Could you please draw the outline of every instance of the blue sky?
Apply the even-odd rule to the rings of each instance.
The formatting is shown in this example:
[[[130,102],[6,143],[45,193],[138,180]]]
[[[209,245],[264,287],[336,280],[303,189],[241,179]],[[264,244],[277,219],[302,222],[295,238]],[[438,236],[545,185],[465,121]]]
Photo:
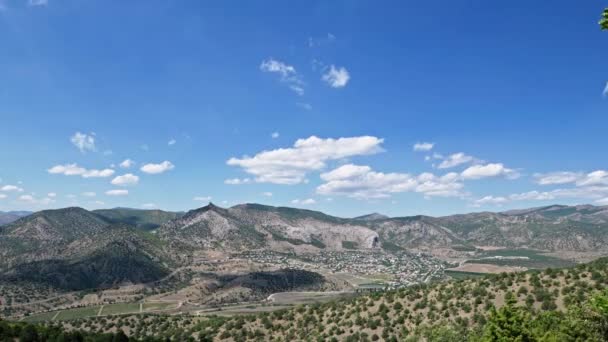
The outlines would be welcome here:
[[[222,207],[248,202],[309,208],[347,217],[376,211],[394,216],[420,214],[439,215],[484,210],[502,210],[558,203],[608,204],[608,98],[603,93],[608,84],[608,32],[600,32],[597,22],[606,2],[532,1],[350,1],[266,2],[200,1],[0,0],[0,185],[0,210],[55,208],[76,205],[91,209],[120,206],[185,210],[206,204],[209,199]]]

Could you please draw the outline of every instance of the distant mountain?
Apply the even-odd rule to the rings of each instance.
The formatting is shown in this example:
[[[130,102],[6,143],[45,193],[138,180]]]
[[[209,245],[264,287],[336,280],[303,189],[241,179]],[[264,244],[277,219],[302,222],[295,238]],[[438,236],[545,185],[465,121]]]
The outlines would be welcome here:
[[[313,252],[322,249],[334,250],[351,249],[366,249],[379,247],[378,234],[372,230],[352,220],[334,217],[315,211],[282,207],[275,207],[256,204],[243,204],[226,209],[210,204],[205,207],[191,211],[179,219],[169,222],[158,229],[159,238],[172,243],[176,243],[193,248],[215,248],[225,250],[242,250],[255,248],[259,249],[264,248],[280,251]]]
[[[155,236],[129,225],[110,223],[98,215],[81,208],[74,207],[62,209],[37,212],[0,228],[0,280],[23,280],[50,284],[56,287],[74,290],[95,287],[110,286],[117,283],[129,282],[136,283],[156,280],[168,273],[168,267],[174,263],[173,256]]]
[[[17,220],[20,218],[31,214],[33,212],[25,211],[17,211],[1,212],[0,210],[0,225],[8,224]]]
[[[377,213],[373,213],[371,214],[355,217],[354,220],[371,221],[382,220],[390,218],[388,216]]]
[[[531,248],[552,251],[608,251],[608,207],[584,206],[554,206],[499,213],[486,212],[451,216],[432,219],[433,222],[447,229],[460,238],[472,244],[479,245],[506,247]]]
[[[108,209],[94,210],[93,213],[101,216],[110,222],[115,223],[121,223],[128,224],[147,231],[156,229],[166,222],[180,217],[185,214],[182,212],[171,212],[159,210],[146,210],[126,208],[114,208],[112,209]]]
[[[552,206],[499,213],[484,212],[442,217],[420,216],[389,218],[374,214],[352,219],[334,217],[317,211],[255,204],[243,204],[226,209],[210,204],[183,214],[122,208],[92,212],[76,207],[37,212],[0,227],[0,279],[12,279],[39,282],[45,281],[55,286],[72,289],[106,286],[127,282],[136,283],[156,280],[166,275],[170,269],[187,261],[184,256],[195,251],[210,250],[234,252],[252,250],[266,250],[279,252],[314,253],[321,251],[366,250],[383,249],[387,251],[405,250],[426,252],[446,256],[472,250],[477,247],[525,248],[549,251],[608,253],[608,207],[584,206]],[[147,231],[160,224],[153,234]]]

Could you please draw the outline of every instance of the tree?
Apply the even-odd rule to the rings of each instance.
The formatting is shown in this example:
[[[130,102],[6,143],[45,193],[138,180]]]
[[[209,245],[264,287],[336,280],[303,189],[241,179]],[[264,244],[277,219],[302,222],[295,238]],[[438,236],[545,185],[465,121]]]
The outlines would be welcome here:
[[[602,30],[608,30],[608,8],[606,8],[603,13],[602,18],[599,22],[599,24]]]
[[[498,310],[492,308],[486,324],[484,328],[482,341],[487,342],[493,341],[502,342],[509,342],[514,341],[521,342],[532,341],[533,337],[529,328],[530,318],[530,314],[521,307],[516,307],[514,297],[509,297],[505,305]]]

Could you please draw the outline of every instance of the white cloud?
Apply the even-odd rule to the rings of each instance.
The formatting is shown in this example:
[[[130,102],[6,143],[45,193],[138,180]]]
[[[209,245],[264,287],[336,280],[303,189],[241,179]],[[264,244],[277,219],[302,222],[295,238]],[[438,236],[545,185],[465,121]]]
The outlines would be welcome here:
[[[501,205],[507,203],[509,200],[507,198],[499,196],[499,197],[490,196],[486,196],[480,199],[479,199],[474,202],[477,205],[488,205],[486,204]]]
[[[337,68],[333,65],[331,65],[329,71],[322,75],[322,80],[329,84],[332,88],[342,88],[346,86],[350,79],[350,75],[348,71],[343,67]]]
[[[371,136],[354,137],[334,139],[330,138],[324,139],[312,136],[306,139],[298,139],[291,148],[283,148],[261,152],[252,157],[232,158],[227,161],[228,165],[241,167],[246,172],[255,176],[255,181],[260,183],[295,184],[305,182],[305,177],[308,172],[323,169],[327,161],[336,160],[359,155],[369,155],[384,151],[381,147],[383,139]]]
[[[88,135],[80,132],[76,132],[70,139],[73,145],[75,145],[80,151],[84,153],[87,151],[96,151],[94,133]]]
[[[473,157],[460,152],[461,153],[456,153],[451,155],[446,158],[439,164],[438,168],[442,169],[455,167],[456,166],[467,163],[471,162],[475,159]]]
[[[279,137],[280,136],[279,132],[273,132],[271,135],[272,138],[275,139]]]
[[[9,192],[23,192],[24,190],[20,187],[13,185],[5,185],[0,188],[0,191]]]
[[[131,167],[136,163],[132,160],[130,159],[126,159],[118,165],[122,168],[129,168]]]
[[[233,178],[231,179],[227,179],[223,182],[226,184],[231,185],[239,185],[252,183],[250,178],[242,178],[244,179],[237,178]]]
[[[263,192],[262,195],[268,197],[272,197],[273,195],[273,193],[271,192]]]
[[[263,61],[260,66],[260,70],[264,72],[276,73],[276,74],[280,75],[280,79],[283,83],[287,84],[290,89],[299,95],[304,95],[304,83],[294,67],[274,59],[270,58]]]
[[[48,0],[28,0],[28,6],[32,7],[43,6],[47,6],[48,4]]]
[[[153,203],[144,203],[146,204],[142,204],[141,207],[146,209],[150,209],[157,208],[157,205]]]
[[[483,178],[503,176],[512,179],[518,178],[519,174],[514,170],[504,167],[504,165],[500,163],[491,163],[483,165],[474,165],[466,169],[460,174],[463,179],[479,179]]]
[[[428,151],[432,150],[435,144],[434,143],[426,142],[418,142],[420,143],[415,143],[413,146],[413,150],[416,151]]]
[[[192,199],[195,201],[206,202],[210,202],[212,198],[211,196],[197,196]]]
[[[176,144],[176,140],[175,139],[171,139],[168,141],[168,145],[171,146]]]
[[[114,190],[110,190],[105,192],[106,195],[111,196],[125,196],[129,194],[129,192],[128,190],[120,189],[116,189]]]
[[[540,174],[535,174],[536,182],[541,185],[551,185],[573,183],[580,187],[584,186],[601,185],[608,185],[608,171],[602,170],[598,170],[588,173],[563,171]]]
[[[53,198],[57,196],[57,194],[53,192],[51,192],[47,194],[47,197]]]
[[[601,199],[596,201],[597,204],[602,205],[608,205],[608,197]]]
[[[291,201],[292,204],[307,205],[311,205],[316,204],[316,201],[314,199],[310,198],[302,200],[298,199],[295,199]]]
[[[576,182],[576,186],[581,186],[602,185],[608,185],[608,171],[601,170],[597,170],[587,174]]]
[[[443,197],[462,196],[463,185],[460,181],[460,177],[455,173],[449,173],[443,176],[436,176],[430,173],[425,173],[415,176],[404,173],[385,173],[373,171],[371,167],[347,164],[325,173],[321,174],[321,178],[325,183],[317,187],[317,193],[323,195],[341,195],[358,199],[386,198],[395,193],[410,192],[416,192],[421,193],[428,197],[439,196]]]
[[[543,174],[539,173],[535,174],[536,182],[541,185],[546,185],[563,184],[576,182],[583,174],[579,172],[552,172]]]
[[[130,173],[115,177],[111,182],[111,184],[121,186],[130,186],[138,184],[139,180],[139,177]]]
[[[105,150],[103,153],[103,155],[108,156],[112,155],[113,153],[113,151],[111,150]]]
[[[101,170],[91,169],[92,170],[88,170],[82,174],[83,179],[84,178],[104,178],[112,176],[115,172],[114,170],[110,169],[105,169]]]
[[[152,174],[159,174],[174,169],[174,165],[169,161],[163,161],[162,163],[158,164],[154,164],[152,163],[142,166],[140,170],[145,173]]]
[[[87,197],[95,197],[96,195],[96,193],[94,192],[84,192],[83,191],[82,196]]]
[[[37,198],[31,195],[20,195],[17,200],[20,202],[23,202],[28,204],[37,205],[48,205],[55,202],[53,199],[47,197],[43,198]]]
[[[114,170],[110,169],[106,169],[100,170],[92,169],[88,170],[75,164],[56,165],[46,171],[51,174],[62,174],[66,176],[73,176],[78,175],[84,178],[98,178],[109,177],[114,174]]]
[[[608,83],[607,81],[606,86],[603,92],[603,96],[608,96]]]
[[[503,198],[506,200],[500,200],[502,203],[518,201],[551,201],[563,199],[595,200],[599,205],[608,195],[608,186],[587,186],[585,187],[567,188],[557,189],[550,191],[528,191],[528,192],[512,194],[505,197],[486,196],[485,198]],[[490,199],[483,201],[483,197],[482,199],[473,202],[477,204],[493,204]]]
[[[7,196],[6,194],[1,194],[0,192],[0,199],[4,199],[8,197]]]

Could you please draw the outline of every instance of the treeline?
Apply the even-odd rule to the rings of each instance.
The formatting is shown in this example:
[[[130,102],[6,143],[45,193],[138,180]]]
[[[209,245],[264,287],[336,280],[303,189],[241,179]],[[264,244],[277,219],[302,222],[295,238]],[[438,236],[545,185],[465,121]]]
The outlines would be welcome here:
[[[497,310],[492,308],[487,318],[476,327],[453,324],[437,324],[429,326],[423,326],[416,330],[406,341],[414,341],[425,340],[431,342],[454,342],[459,341],[481,342],[526,341],[531,342],[608,341],[608,290],[593,295],[589,300],[579,305],[571,305],[566,312],[556,311],[541,311],[530,309],[529,307],[516,305],[515,295],[510,293],[504,306]],[[379,340],[378,336],[367,337],[356,334],[348,337],[346,341],[372,341]]]
[[[97,333],[77,331],[68,332],[59,326],[48,326],[17,322],[9,322],[0,320],[0,341],[39,342],[121,342],[138,341],[140,340],[130,339],[121,329],[116,333]],[[164,340],[151,337],[143,340],[151,342],[164,341]]]

